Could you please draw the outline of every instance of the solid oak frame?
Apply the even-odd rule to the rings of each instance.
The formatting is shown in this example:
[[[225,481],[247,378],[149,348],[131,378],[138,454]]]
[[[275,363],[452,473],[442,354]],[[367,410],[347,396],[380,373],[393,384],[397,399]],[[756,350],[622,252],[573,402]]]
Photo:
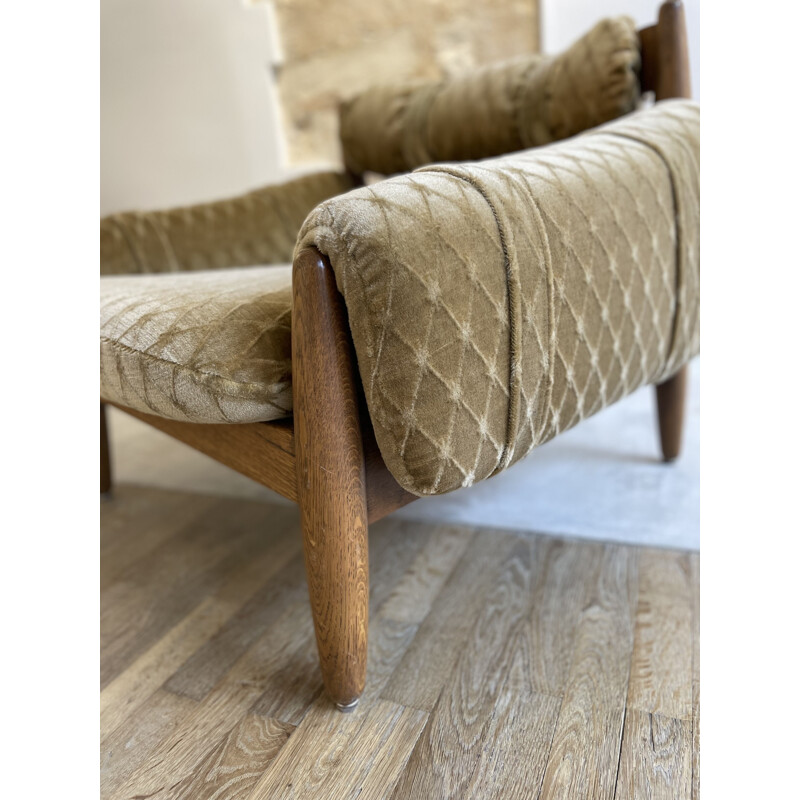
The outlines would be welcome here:
[[[380,456],[364,402],[344,304],[328,259],[311,247],[298,253],[293,266],[292,353],[294,414],[292,419],[239,425],[187,423],[166,419],[119,406],[123,410],[298,503],[300,512],[306,570],[322,675],[327,693],[342,711],[353,710],[364,687],[366,675],[368,614],[368,525],[416,498],[397,484]],[[656,100],[690,96],[688,49],[683,8],[679,0],[669,0],[661,5],[657,23],[640,31],[642,91],[654,91]],[[685,366],[656,389],[660,436],[664,461],[672,461],[680,452],[688,371]],[[101,493],[111,491],[111,473],[104,405],[101,401]]]

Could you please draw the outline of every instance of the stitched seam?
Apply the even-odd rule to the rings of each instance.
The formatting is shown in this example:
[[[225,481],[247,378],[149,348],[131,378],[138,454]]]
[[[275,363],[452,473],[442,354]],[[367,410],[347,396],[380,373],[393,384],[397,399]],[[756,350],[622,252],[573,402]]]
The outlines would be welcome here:
[[[512,265],[505,231],[495,207],[487,193],[471,176],[467,176],[443,166],[437,166],[422,171],[443,173],[467,183],[480,194],[489,207],[496,224],[503,254],[508,302],[509,340],[509,399],[506,426],[506,439],[496,467],[488,477],[493,476],[507,467],[512,457],[517,437],[519,421],[521,354],[521,330],[518,305],[520,301],[519,275],[514,279],[514,270]]]
[[[670,364],[675,354],[677,340],[679,316],[684,310],[680,298],[684,278],[683,274],[682,245],[682,232],[679,217],[680,212],[675,178],[671,164],[658,147],[650,142],[630,134],[617,131],[605,131],[610,135],[642,144],[655,153],[665,166],[669,180],[673,206],[675,237],[675,307],[673,315],[669,344],[661,372]]]
[[[371,304],[371,296],[367,289],[363,271],[351,267],[358,261],[351,251],[350,242],[338,229],[338,225],[330,204],[318,208],[317,214],[326,213],[328,218],[325,222],[319,222],[301,232],[300,245],[313,246],[329,259],[336,275],[339,247],[343,250],[346,256],[341,272],[342,293],[348,312],[348,322],[356,356],[357,366],[365,396],[368,411],[380,450],[387,464],[392,463],[391,472],[403,488],[419,496],[429,495],[408,471],[402,459],[395,459],[395,454],[400,451],[401,439],[394,430],[373,413],[374,402],[369,386],[364,380],[365,376],[353,334],[353,325],[357,325],[361,334],[366,338],[367,352],[376,352],[374,331],[378,329],[377,322],[379,316]],[[363,307],[368,324],[360,325],[361,314],[351,314],[348,285],[352,279],[359,284]],[[394,444],[385,455],[380,440],[385,435]],[[379,384],[379,391],[383,394],[383,387]],[[372,363],[374,357],[365,360]],[[384,407],[383,416],[387,413]]]
[[[228,385],[256,392],[264,392],[264,385],[260,383],[238,381],[215,373],[207,372],[176,362],[161,358],[129,346],[101,334],[100,338],[101,342],[105,342],[113,348],[138,358],[168,366],[173,369],[184,370],[203,379],[203,384],[207,386],[223,388]],[[271,385],[280,387],[291,386],[291,381],[280,381]]]

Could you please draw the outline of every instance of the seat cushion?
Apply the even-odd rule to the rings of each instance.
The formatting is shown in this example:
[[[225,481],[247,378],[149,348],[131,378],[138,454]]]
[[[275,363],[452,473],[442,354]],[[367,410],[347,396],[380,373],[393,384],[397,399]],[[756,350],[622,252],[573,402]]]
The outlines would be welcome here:
[[[284,265],[167,274],[101,277],[101,398],[141,411],[183,421],[214,423],[240,423],[276,419],[291,414],[291,266]]]

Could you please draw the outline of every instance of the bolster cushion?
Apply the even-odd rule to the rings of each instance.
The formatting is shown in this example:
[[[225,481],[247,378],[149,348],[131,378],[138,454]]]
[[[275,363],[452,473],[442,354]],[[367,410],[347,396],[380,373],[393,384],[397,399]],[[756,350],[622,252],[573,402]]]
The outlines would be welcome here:
[[[340,132],[345,165],[357,174],[369,170],[385,174],[401,173],[432,162],[487,158],[564,139],[633,111],[639,98],[638,70],[640,62],[637,33],[630,17],[606,19],[557,57],[529,56],[502,64],[489,66],[455,79],[384,87],[375,87],[340,105]]]
[[[315,246],[329,257],[345,299],[360,372],[378,444],[389,469],[404,488],[419,495],[443,493],[494,475],[544,442],[643,385],[666,380],[699,350],[699,107],[690,101],[666,101],[562,143],[478,163],[434,166],[348,193],[319,205],[303,225],[297,247]]]
[[[304,176],[282,184],[265,187],[231,199],[162,211],[118,213],[105,217],[100,224],[101,275],[189,271],[263,264],[284,264],[290,261],[298,231],[307,214],[320,202],[353,188],[353,179],[345,173],[321,172]]]

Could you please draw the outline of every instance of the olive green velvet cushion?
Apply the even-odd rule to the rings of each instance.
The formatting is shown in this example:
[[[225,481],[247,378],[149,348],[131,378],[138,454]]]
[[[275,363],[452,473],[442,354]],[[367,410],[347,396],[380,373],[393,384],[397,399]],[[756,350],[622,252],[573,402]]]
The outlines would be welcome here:
[[[513,464],[538,445],[645,384],[663,381],[699,350],[699,106],[687,101],[667,101],[564,142],[482,162],[434,166],[347,193],[317,206],[302,227],[297,248],[315,246],[330,259],[347,306],[361,378],[380,450],[390,471],[404,488],[418,494],[439,494],[482,480]]]
[[[503,64],[491,65],[452,79],[434,82],[374,87],[343,103],[340,109],[340,136],[346,166],[357,173],[370,170],[385,174],[401,173],[434,162],[485,158],[542,145],[574,135],[634,110],[639,99],[639,43],[633,20],[627,17],[603,20],[562,54],[554,57],[531,55]]]
[[[354,185],[352,176],[336,172],[317,172],[280,184],[267,186],[233,198],[162,211],[128,212],[111,215],[102,219],[100,227],[101,271],[103,275],[188,271],[265,264],[284,264],[290,262],[298,231],[307,214],[320,202],[349,190]]]
[[[345,300],[368,407],[384,461],[404,488],[418,494],[439,494],[489,477],[523,457],[529,450],[644,384],[663,381],[699,350],[699,107],[689,101],[667,101],[572,139],[488,161],[434,166],[340,195],[317,206],[303,224],[296,247],[315,246],[329,257]],[[291,414],[291,274],[288,266],[101,278],[101,397],[141,411],[192,422],[244,422],[273,419]],[[192,226],[202,229],[203,214],[191,213]]]
[[[136,410],[178,420],[211,423],[237,423],[274,419],[291,414],[291,266],[270,266],[169,274],[104,277],[101,281],[100,324],[101,397]]]

